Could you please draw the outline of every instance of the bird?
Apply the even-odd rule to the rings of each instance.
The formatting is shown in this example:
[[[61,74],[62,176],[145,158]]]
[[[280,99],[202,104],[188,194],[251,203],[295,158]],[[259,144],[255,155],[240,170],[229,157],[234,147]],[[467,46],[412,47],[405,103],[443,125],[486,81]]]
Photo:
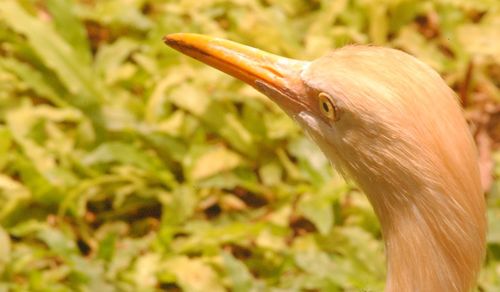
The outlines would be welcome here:
[[[162,38],[168,46],[245,82],[272,100],[313,140],[339,173],[357,185],[368,198],[380,223],[385,250],[387,274],[385,288],[386,292],[417,291],[423,292],[468,291],[474,289],[485,252],[486,224],[486,204],[480,181],[477,151],[457,96],[436,71],[412,55],[397,49],[368,45],[353,44],[335,49],[312,61],[297,60],[277,55],[229,40],[193,33],[172,33]]]

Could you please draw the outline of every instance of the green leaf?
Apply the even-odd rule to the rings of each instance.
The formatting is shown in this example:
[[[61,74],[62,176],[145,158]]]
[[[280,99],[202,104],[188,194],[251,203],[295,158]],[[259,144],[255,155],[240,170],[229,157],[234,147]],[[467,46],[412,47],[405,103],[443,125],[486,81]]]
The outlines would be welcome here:
[[[76,95],[84,95],[79,104],[87,104],[104,99],[104,92],[102,88],[94,77],[91,68],[79,57],[74,48],[57,34],[50,26],[31,16],[25,11],[15,1],[3,1],[0,5],[0,12],[5,22],[13,29],[26,36],[30,44],[47,66],[54,70],[58,76],[64,83],[70,92]]]
[[[10,150],[12,143],[12,139],[11,135],[9,131],[6,127],[0,125],[0,171],[2,171],[8,161],[8,151]]]
[[[183,109],[188,111],[199,118],[211,128],[218,133],[234,147],[238,150],[250,156],[255,156],[255,150],[251,145],[252,141],[252,137],[239,121],[234,113],[221,104],[212,100],[203,92],[199,89],[195,87],[184,84],[173,91],[170,98],[171,102]]]
[[[500,37],[500,31],[498,28],[500,25],[500,15],[496,16],[489,17],[489,19],[484,20],[480,25],[474,24],[467,24],[459,26],[457,34],[459,41],[468,53],[477,57],[478,58],[492,58],[498,65],[500,62],[500,42],[491,40],[498,40]]]
[[[77,245],[74,240],[70,238],[60,230],[52,228],[47,226],[39,229],[37,233],[37,237],[47,244],[48,246],[54,253],[63,257],[68,257],[77,253],[78,253]]]
[[[55,27],[58,33],[64,38],[67,43],[71,44],[74,49],[76,54],[81,62],[85,64],[91,64],[91,54],[89,41],[87,37],[87,33],[83,24],[76,14],[76,2],[73,0],[47,0],[46,5],[53,19]]]
[[[180,256],[164,261],[161,267],[164,271],[175,275],[176,281],[184,291],[199,292],[207,291],[220,292],[225,291],[223,286],[214,270],[202,260],[195,258],[191,259],[187,257]]]
[[[0,228],[0,274],[3,274],[6,265],[10,262],[11,256],[11,242],[9,234],[1,227]]]
[[[158,254],[153,253],[150,253],[143,255],[136,261],[132,277],[136,287],[142,291],[146,291],[148,289],[153,289],[157,286],[158,282],[156,275],[160,267],[160,259]]]
[[[331,197],[316,195],[311,195],[309,194],[302,197],[299,204],[299,210],[307,219],[311,220],[318,229],[321,234],[325,235],[329,233],[334,223],[334,220],[332,201]]]
[[[493,209],[488,210],[488,232],[487,239],[488,243],[496,244],[500,244],[500,224],[497,223],[500,222],[500,210],[497,208]]]
[[[65,136],[56,126],[56,124],[65,122],[72,123],[77,123],[82,121],[82,117],[79,111],[69,108],[56,108],[43,105],[35,107],[28,104],[15,110],[10,111],[6,118],[8,127],[13,136],[15,142],[23,148],[24,154],[31,160],[21,164],[25,174],[31,173],[30,177],[41,176],[50,184],[55,187],[60,187],[74,184],[75,176],[67,170],[59,166],[57,160],[59,155],[55,153],[64,153],[71,150],[73,146],[73,142],[71,138]],[[35,170],[38,175],[35,175]]]
[[[117,73],[120,67],[133,51],[139,47],[139,44],[130,39],[122,38],[112,44],[103,46],[97,53],[96,58],[97,69],[104,77],[104,81],[105,79],[107,84],[112,83],[118,78]]]
[[[39,95],[46,98],[52,102],[56,105],[63,107],[69,105],[66,101],[62,99],[60,95],[55,88],[51,87],[49,82],[44,74],[29,65],[12,58],[0,58],[0,66],[9,71],[15,74],[22,80]]]
[[[69,102],[84,110],[91,118],[99,129],[104,128],[104,121],[101,121],[99,101],[103,101],[107,95],[105,89],[95,76],[92,68],[81,59],[73,47],[62,38],[48,25],[30,15],[16,2],[8,0],[0,2],[0,14],[7,25],[16,31],[26,36],[30,45],[44,63],[55,72],[66,87],[74,96]]]
[[[272,163],[272,162],[262,166],[259,170],[259,176],[262,181],[264,185],[270,186],[278,184],[282,180],[283,172],[283,168],[280,167],[278,163]]]
[[[187,163],[188,167],[187,176],[191,179],[196,181],[205,178],[231,170],[241,165],[242,159],[239,155],[221,146],[216,146],[214,147],[209,147],[202,152],[200,156],[191,159],[195,160]]]
[[[195,190],[191,187],[187,185],[181,185],[178,188],[177,187],[171,195],[173,196],[165,198],[162,222],[166,226],[174,226],[178,225],[182,223],[194,214],[197,201]]]
[[[243,292],[258,291],[253,277],[246,266],[242,262],[235,258],[232,254],[225,252],[222,253],[223,264],[225,268],[229,282],[231,287],[234,292]],[[261,290],[264,287],[260,287]]]
[[[427,42],[423,36],[417,32],[415,28],[410,26],[408,26],[400,30],[398,37],[394,40],[394,44],[400,47],[428,64],[432,67],[439,72],[441,72],[445,70],[449,64],[449,60],[445,57],[436,44]]]

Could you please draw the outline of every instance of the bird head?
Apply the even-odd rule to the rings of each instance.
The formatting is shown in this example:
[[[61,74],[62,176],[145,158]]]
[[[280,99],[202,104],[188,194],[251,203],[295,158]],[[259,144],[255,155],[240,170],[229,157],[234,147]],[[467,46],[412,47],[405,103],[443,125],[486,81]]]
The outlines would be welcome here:
[[[304,129],[341,173],[355,182],[369,198],[380,221],[388,255],[388,291],[465,291],[470,288],[476,275],[484,252],[485,230],[485,205],[480,185],[475,147],[460,107],[453,92],[433,69],[409,54],[393,49],[369,46],[349,46],[335,50],[313,61],[299,61],[275,55],[226,40],[193,34],[171,34],[164,39],[169,46],[242,80],[270,98]]]
[[[387,48],[363,46],[350,46],[339,49],[313,61],[301,61],[282,57],[227,40],[194,34],[179,33],[166,36],[165,41],[168,45],[190,56],[242,80],[270,98],[304,129],[332,162],[346,177],[354,179],[366,191],[376,208],[380,200],[373,199],[376,195],[368,184],[375,183],[380,190],[384,184],[389,188],[400,183],[391,180],[400,179],[402,173],[406,174],[404,182],[412,181],[419,170],[432,176],[433,164],[440,164],[440,148],[447,147],[441,138],[451,135],[446,133],[436,135],[436,125],[445,125],[441,130],[454,132],[452,123],[464,124],[460,109],[451,91],[441,79],[430,67],[404,52]],[[448,117],[456,119],[448,122]],[[441,98],[435,99],[436,94]]]

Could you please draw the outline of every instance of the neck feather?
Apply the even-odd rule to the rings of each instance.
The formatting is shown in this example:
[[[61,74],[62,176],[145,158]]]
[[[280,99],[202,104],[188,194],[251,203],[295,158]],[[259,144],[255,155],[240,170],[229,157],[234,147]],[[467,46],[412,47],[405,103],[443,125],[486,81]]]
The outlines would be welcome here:
[[[366,188],[365,192],[368,196],[381,222],[382,230],[386,248],[388,272],[386,288],[386,292],[405,291],[420,291],[424,292],[433,291],[469,291],[473,288],[483,256],[485,241],[485,230],[484,201],[479,187],[475,184],[460,184],[462,189],[448,185],[450,189],[439,188],[419,187],[410,182],[406,187],[407,192],[400,189],[394,189],[392,184],[381,178],[375,192],[373,188]],[[359,186],[364,189],[363,185]]]

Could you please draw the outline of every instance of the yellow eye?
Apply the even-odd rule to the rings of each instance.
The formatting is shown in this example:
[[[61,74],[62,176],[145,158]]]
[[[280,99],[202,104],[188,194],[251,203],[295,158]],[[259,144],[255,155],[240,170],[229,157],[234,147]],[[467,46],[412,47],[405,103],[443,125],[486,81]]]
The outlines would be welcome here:
[[[322,92],[318,95],[319,105],[320,112],[326,117],[329,119],[333,120],[337,120],[337,110],[333,102],[331,97],[327,94]]]

